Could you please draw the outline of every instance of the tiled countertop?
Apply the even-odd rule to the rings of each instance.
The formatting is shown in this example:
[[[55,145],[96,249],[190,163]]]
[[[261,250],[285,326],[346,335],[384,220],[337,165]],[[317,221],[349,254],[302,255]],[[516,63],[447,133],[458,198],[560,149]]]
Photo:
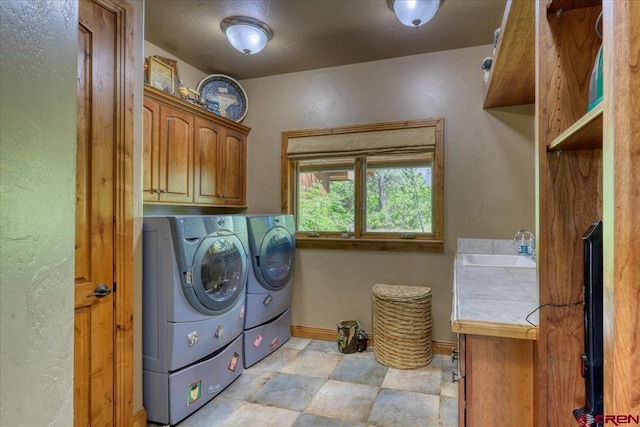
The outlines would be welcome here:
[[[526,317],[531,313],[529,320],[537,326],[539,314],[535,310],[538,306],[538,290],[535,269],[517,268],[473,267],[463,265],[461,249],[469,253],[504,253],[510,249],[508,240],[494,241],[483,239],[459,239],[458,254],[455,261],[454,272],[452,322],[452,332],[459,333],[537,340],[538,328],[527,322]],[[485,243],[492,242],[491,249],[482,245],[469,245],[459,240]]]

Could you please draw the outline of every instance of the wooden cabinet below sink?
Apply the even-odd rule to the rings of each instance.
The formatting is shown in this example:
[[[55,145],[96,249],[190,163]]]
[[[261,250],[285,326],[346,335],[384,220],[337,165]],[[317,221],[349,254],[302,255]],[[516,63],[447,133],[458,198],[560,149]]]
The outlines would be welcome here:
[[[246,203],[246,141],[250,129],[151,87],[145,86],[144,90],[143,125],[143,199],[145,203],[191,205],[243,207]]]
[[[521,339],[477,335],[459,334],[458,340],[459,348],[459,426],[519,426],[528,427],[533,426],[533,351],[534,341]]]

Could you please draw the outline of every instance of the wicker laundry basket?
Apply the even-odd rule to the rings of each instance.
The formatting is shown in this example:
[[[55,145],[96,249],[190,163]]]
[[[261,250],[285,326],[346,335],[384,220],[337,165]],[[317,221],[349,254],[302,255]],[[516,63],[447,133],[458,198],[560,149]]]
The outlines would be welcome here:
[[[401,286],[381,284],[375,284],[373,288],[373,315],[374,353],[377,361],[387,366],[400,369],[413,369],[428,365],[432,357],[432,346],[431,337],[432,329],[431,306],[431,288],[419,286]]]

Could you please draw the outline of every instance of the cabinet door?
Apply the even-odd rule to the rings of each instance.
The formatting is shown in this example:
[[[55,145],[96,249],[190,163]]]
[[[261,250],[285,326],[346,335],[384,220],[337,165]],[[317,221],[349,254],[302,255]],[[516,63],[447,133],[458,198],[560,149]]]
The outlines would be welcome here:
[[[459,427],[466,427],[466,359],[465,334],[458,334],[458,369],[459,373],[458,390],[458,423]]]
[[[473,335],[466,334],[464,341],[466,422],[466,426],[508,426],[533,427],[533,343],[529,340]]]
[[[223,191],[224,203],[228,205],[245,205],[246,173],[246,135],[227,128],[223,140],[221,157],[222,163],[219,171],[218,178],[223,184]]]
[[[189,203],[193,202],[193,174],[194,116],[164,105],[160,108],[160,145],[159,156],[161,164],[159,170],[159,178],[160,187],[159,202]]]
[[[158,201],[158,196],[160,192],[159,183],[159,137],[160,107],[158,103],[146,97],[145,96],[143,107],[143,151],[142,155],[143,169],[142,187],[143,191],[143,201]]]
[[[198,117],[196,120],[196,140],[194,150],[194,203],[203,204],[225,204],[222,196],[223,190],[223,182],[218,179],[218,166],[221,162],[220,157],[222,149],[221,142],[224,136],[224,131],[222,127],[210,121]]]

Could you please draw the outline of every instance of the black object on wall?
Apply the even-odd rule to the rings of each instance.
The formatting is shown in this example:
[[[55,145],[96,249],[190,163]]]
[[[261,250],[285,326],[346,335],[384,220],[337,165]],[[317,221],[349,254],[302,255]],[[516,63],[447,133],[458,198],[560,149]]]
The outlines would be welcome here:
[[[582,356],[582,376],[585,380],[585,389],[586,403],[584,407],[575,409],[573,413],[579,425],[587,427],[602,425],[595,420],[601,420],[603,415],[603,279],[603,243],[602,222],[598,220],[591,224],[582,237],[584,246],[584,341],[585,347]]]

